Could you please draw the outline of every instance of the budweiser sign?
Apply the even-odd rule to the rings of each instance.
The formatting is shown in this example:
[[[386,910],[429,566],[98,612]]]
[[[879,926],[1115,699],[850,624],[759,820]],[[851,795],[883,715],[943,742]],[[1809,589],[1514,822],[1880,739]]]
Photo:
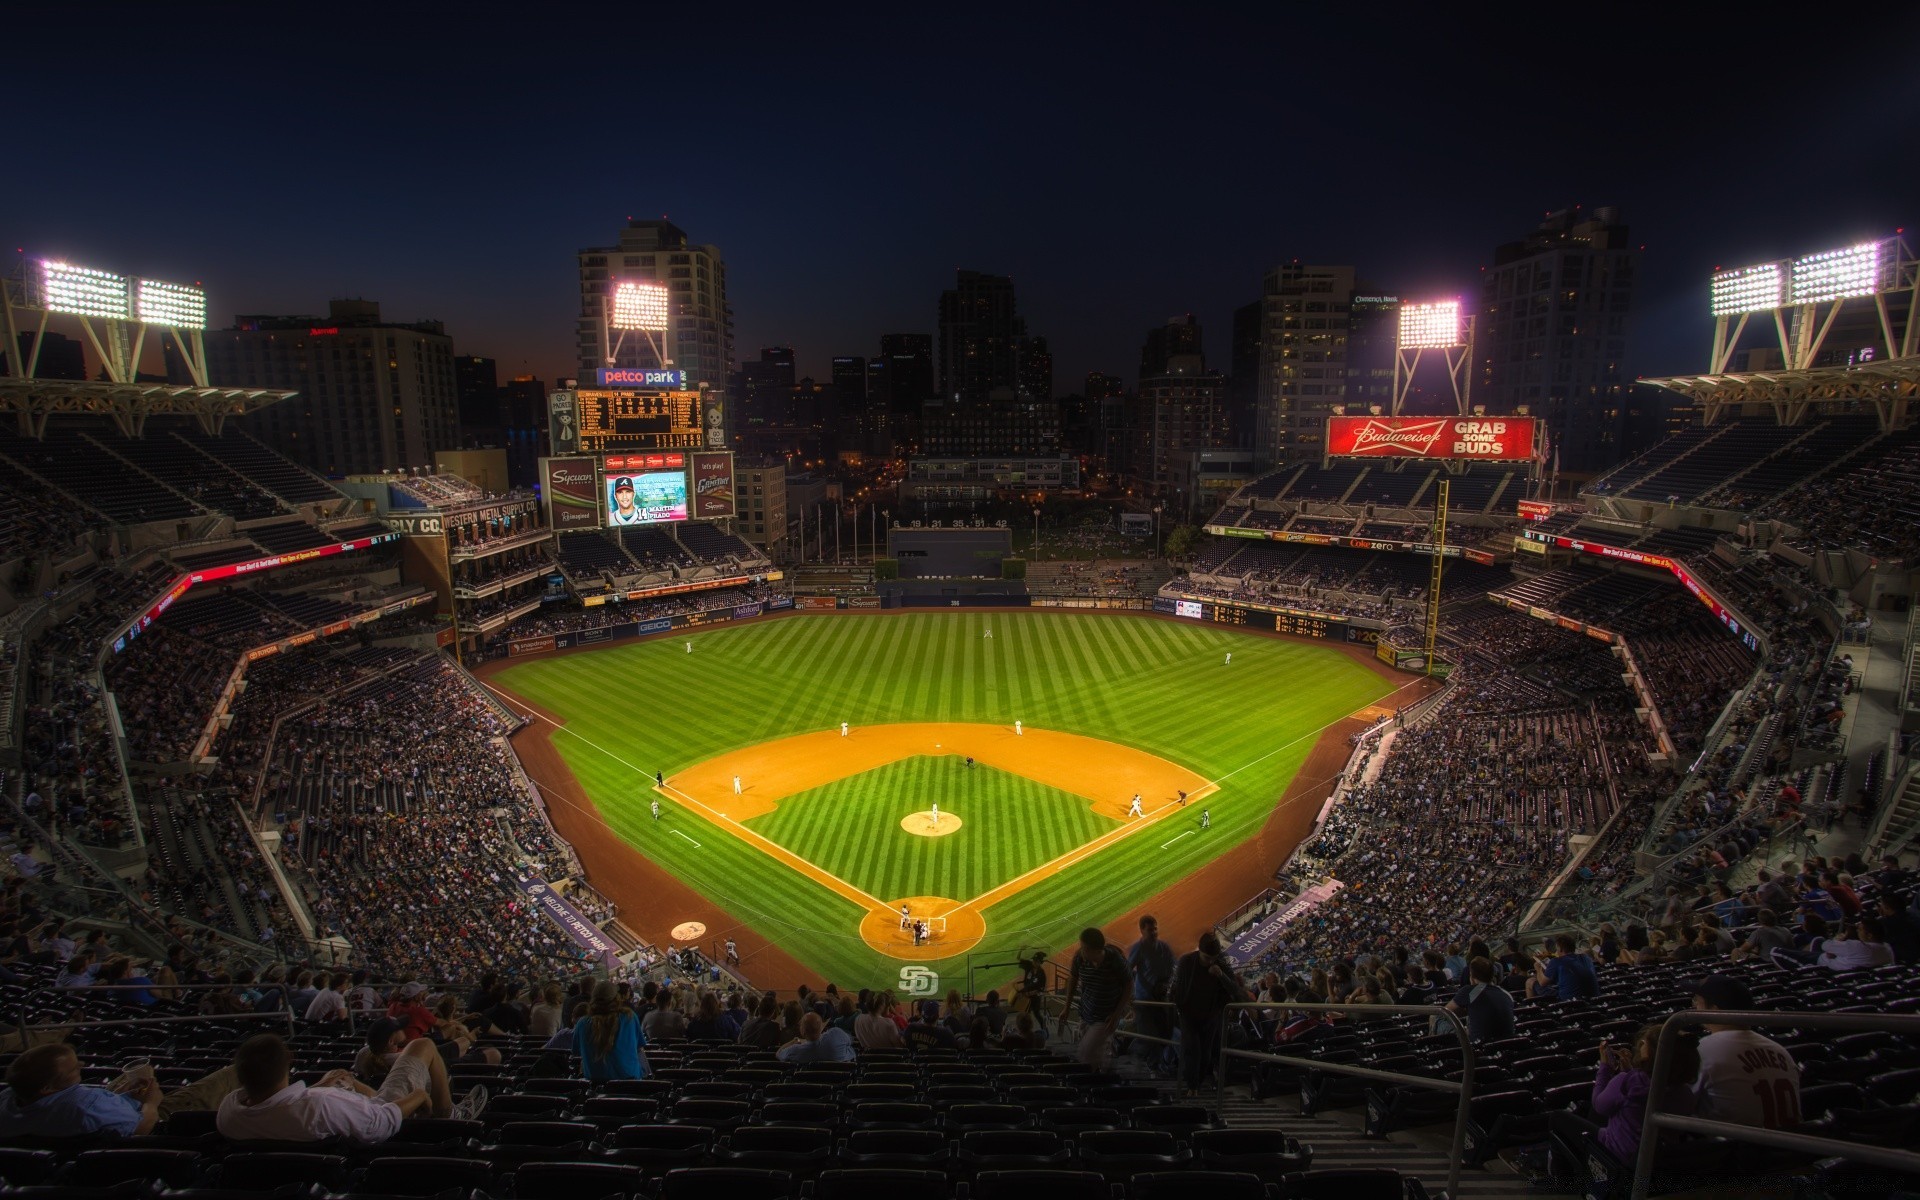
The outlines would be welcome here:
[[[1361,417],[1329,416],[1325,451],[1332,457],[1389,457],[1499,461],[1527,460],[1534,456],[1535,419],[1523,417]]]

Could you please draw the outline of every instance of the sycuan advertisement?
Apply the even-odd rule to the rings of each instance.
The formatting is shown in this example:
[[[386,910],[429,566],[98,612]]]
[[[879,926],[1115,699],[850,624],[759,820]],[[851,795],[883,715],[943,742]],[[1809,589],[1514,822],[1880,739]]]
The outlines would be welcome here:
[[[597,528],[601,523],[595,459],[588,457],[566,457],[545,459],[545,493],[550,506],[550,527],[558,531]]]

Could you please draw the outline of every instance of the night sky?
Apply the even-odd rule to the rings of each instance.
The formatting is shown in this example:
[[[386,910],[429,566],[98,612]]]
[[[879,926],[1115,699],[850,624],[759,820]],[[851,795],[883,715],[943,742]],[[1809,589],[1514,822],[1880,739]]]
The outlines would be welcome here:
[[[1227,366],[1230,310],[1257,297],[1263,271],[1280,261],[1351,262],[1381,287],[1412,297],[1472,291],[1496,244],[1523,235],[1549,208],[1618,204],[1645,249],[1632,366],[1641,375],[1700,368],[1706,355],[1705,276],[1710,269],[1846,245],[1920,222],[1920,11],[1913,4],[1776,11],[1719,6],[1685,27],[1661,15],[1691,6],[1430,6],[1414,19],[1387,5],[1269,5],[1257,20],[1225,7],[1157,6],[979,8],[951,23],[906,16],[910,5],[846,17],[812,5],[697,27],[642,4],[544,24],[561,5],[406,13],[403,6],[171,6],[128,21],[104,6],[42,4],[8,19],[9,166],[0,193],[0,235],[30,255],[208,285],[216,326],[240,312],[323,312],[329,296],[378,298],[389,318],[444,320],[459,352],[497,356],[503,375],[572,373],[577,248],[612,243],[627,216],[666,216],[725,254],[739,359],[770,343],[795,345],[802,371],[824,377],[833,354],[876,353],[882,332],[934,332],[937,297],[959,267],[1013,275],[1031,331],[1050,337],[1062,394],[1094,368],[1133,378],[1143,332],[1175,313],[1196,312],[1214,365]],[[1816,11],[1845,14],[1806,34]]]

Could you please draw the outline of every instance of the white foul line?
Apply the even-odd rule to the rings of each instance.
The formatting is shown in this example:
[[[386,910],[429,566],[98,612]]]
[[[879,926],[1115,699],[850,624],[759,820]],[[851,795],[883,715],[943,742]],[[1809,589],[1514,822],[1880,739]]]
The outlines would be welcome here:
[[[1190,829],[1177,835],[1173,838],[1166,842],[1161,844],[1160,848],[1164,850],[1182,838],[1192,835],[1195,831]]]
[[[702,844],[676,829],[672,829],[671,832],[679,836],[693,844],[696,848],[700,848]]]

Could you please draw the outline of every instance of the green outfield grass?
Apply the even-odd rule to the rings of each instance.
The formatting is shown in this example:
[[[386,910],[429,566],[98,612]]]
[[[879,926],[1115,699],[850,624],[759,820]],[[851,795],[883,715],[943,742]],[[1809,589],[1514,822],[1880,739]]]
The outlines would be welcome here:
[[[553,742],[616,833],[830,982],[893,987],[899,966],[860,941],[858,907],[673,803],[657,824],[647,815],[654,770],[669,774],[732,749],[798,733],[854,725],[919,720],[1024,722],[1132,745],[1184,765],[1221,785],[1209,802],[1213,828],[1168,842],[1197,823],[1197,813],[1172,817],[992,906],[978,956],[1028,946],[1061,947],[1083,926],[1109,921],[1257,832],[1323,727],[1390,692],[1394,685],[1330,647],[1145,617],[1057,612],[796,615],[515,663],[492,680],[565,720]],[[1058,839],[1088,840],[1039,816],[971,824],[947,838],[915,837],[897,826],[918,801],[869,796],[873,772],[807,793],[753,823],[761,832],[840,874],[904,881],[876,895],[943,894],[964,900],[987,889],[907,886],[940,877],[949,843],[983,848],[1002,837],[1023,843],[1004,852],[988,884],[1019,874],[1016,863],[1046,861]],[[1046,814],[1071,801],[1027,781],[982,774],[967,811],[1038,788]],[[949,982],[966,987],[966,961],[956,958],[932,964]],[[935,759],[905,761],[888,770],[912,773]],[[855,805],[860,816],[830,817],[837,803]],[[1082,807],[1083,829],[1107,824]]]
[[[874,896],[887,900],[917,896],[939,896],[964,902],[1098,837],[1119,823],[1091,812],[1089,798],[1071,795],[1031,780],[981,765],[969,769],[960,757],[920,755],[784,799],[777,810],[746,822],[746,826]],[[947,814],[964,814],[961,829],[936,839],[902,834],[901,819],[925,810],[936,800]]]

